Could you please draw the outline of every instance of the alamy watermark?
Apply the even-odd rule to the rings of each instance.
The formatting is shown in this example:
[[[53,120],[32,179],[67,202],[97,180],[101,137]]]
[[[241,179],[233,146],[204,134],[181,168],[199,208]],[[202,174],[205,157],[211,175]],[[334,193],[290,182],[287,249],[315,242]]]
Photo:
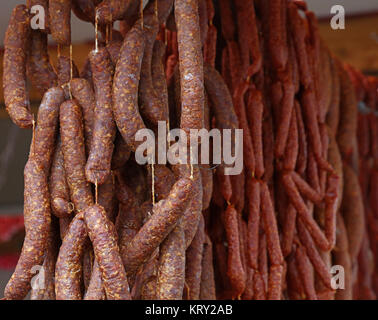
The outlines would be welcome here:
[[[40,265],[36,265],[31,268],[31,273],[36,275],[32,277],[31,282],[31,288],[34,290],[40,290],[45,289],[45,272],[44,267]]]
[[[342,29],[343,31],[345,28],[345,8],[341,5],[335,5],[331,7],[330,13],[333,15],[330,22],[331,28],[334,30]]]
[[[30,13],[34,15],[31,20],[30,22],[31,24],[31,28],[34,30],[44,30],[46,26],[45,25],[45,17],[46,17],[45,13],[45,9],[43,6],[39,5],[33,5],[30,10]]]
[[[168,162],[172,165],[180,164],[217,165],[224,164],[224,175],[237,175],[241,173],[243,168],[243,129],[237,129],[233,130],[229,129],[213,129],[209,131],[205,129],[190,129],[189,138],[187,132],[182,129],[173,129],[168,132],[166,122],[160,120],[158,123],[157,141],[153,131],[149,129],[141,129],[136,133],[135,140],[142,143],[139,145],[135,153],[136,162],[141,165],[150,164],[160,164],[164,165]],[[212,156],[210,159],[210,151],[212,148]]]

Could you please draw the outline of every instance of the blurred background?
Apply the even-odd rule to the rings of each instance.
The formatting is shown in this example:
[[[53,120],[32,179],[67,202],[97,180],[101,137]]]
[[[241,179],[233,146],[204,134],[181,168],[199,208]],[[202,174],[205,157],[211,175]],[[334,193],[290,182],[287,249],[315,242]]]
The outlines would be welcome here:
[[[1,85],[0,92],[0,297],[17,261],[23,238],[23,169],[26,162],[31,138],[31,131],[19,129],[11,123],[5,110],[2,89]],[[378,75],[378,0],[307,0],[308,8],[314,11],[319,19],[321,35],[331,50],[344,61],[363,71],[368,74]],[[80,68],[93,44],[94,30],[93,25],[80,21],[72,14],[73,55],[76,64]],[[2,0],[0,7],[0,55],[2,60],[4,36],[12,9],[18,4],[26,3],[21,0]],[[342,5],[345,9],[346,17],[345,30],[333,30],[330,26],[330,11],[333,5]],[[31,87],[31,99],[33,108],[37,108],[41,98]],[[55,63],[57,47],[50,40],[50,55],[53,63]],[[0,75],[2,79],[2,63],[0,69]]]

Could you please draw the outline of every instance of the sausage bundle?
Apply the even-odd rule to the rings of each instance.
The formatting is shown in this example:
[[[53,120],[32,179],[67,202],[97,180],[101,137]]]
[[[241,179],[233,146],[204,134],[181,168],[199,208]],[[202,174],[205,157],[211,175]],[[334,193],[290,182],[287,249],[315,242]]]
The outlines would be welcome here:
[[[4,292],[5,300],[23,299],[32,289],[31,299],[84,300],[126,300],[137,299],[186,300],[229,299],[261,300],[302,299],[375,299],[378,292],[378,80],[344,64],[330,52],[320,37],[316,17],[302,1],[184,0],[117,1],[113,0],[34,0],[13,9],[5,38],[3,87],[6,107],[12,121],[21,128],[34,130],[25,171],[24,202],[25,240],[17,266]],[[242,129],[243,144],[229,143],[232,157],[242,147],[243,169],[236,175],[227,175],[230,165],[214,139],[208,144],[209,150],[222,154],[221,164],[159,163],[161,146],[164,152],[175,142],[170,135],[155,140],[156,163],[140,165],[136,156],[145,142],[135,138],[142,128],[149,131],[149,138],[162,134],[162,123],[169,129],[181,129],[188,134],[188,160],[193,157],[189,136],[191,129],[229,129],[233,139],[236,129]],[[80,73],[75,65],[71,41],[71,11],[82,20],[94,24],[95,43]],[[47,15],[45,30],[32,30],[30,7],[36,4],[44,6]],[[43,95],[37,117],[32,114],[28,97],[27,80]],[[344,268],[346,290],[334,288],[330,270],[335,264]],[[48,33],[58,45],[58,65],[49,63]],[[33,273],[36,266],[43,267],[45,287],[39,288]],[[70,48],[70,57],[60,54],[65,45]],[[226,131],[221,131],[222,149],[226,143]],[[113,28],[115,21],[121,21],[121,32]]]

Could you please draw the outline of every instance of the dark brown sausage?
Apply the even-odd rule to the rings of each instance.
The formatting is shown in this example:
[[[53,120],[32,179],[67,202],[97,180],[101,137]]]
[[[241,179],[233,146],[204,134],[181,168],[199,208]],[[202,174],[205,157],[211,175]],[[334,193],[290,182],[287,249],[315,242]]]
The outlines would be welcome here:
[[[159,23],[156,15],[154,12],[144,17],[144,26],[143,33],[145,45],[141,69],[139,93],[140,111],[147,120],[154,125],[157,125],[158,121],[167,121],[168,116],[167,109],[161,106],[158,94],[154,87],[152,76],[152,59],[154,43],[159,30]]]
[[[138,90],[143,53],[145,44],[140,22],[139,20],[127,34],[122,47],[114,76],[113,89],[113,110],[116,123],[118,128],[124,139],[129,146],[131,150],[135,151],[139,144],[135,140],[135,134],[141,129],[146,127],[139,113],[138,106]]]
[[[81,289],[82,265],[81,261],[84,251],[84,246],[87,235],[85,224],[83,220],[83,213],[79,213],[75,217],[70,225],[65,237],[61,245],[56,265],[55,277],[56,299],[59,300],[82,300]]]
[[[212,111],[216,119],[217,124],[217,128],[222,129],[234,129],[238,128],[238,119],[235,112],[231,95],[222,77],[216,69],[205,63],[204,68],[204,78],[206,91],[212,104]]]
[[[175,15],[177,30],[177,34],[179,54],[180,81],[181,85],[181,119],[180,123],[182,129],[189,133],[190,129],[202,129],[204,126],[204,101],[205,97],[204,88],[203,63],[203,59],[201,47],[198,7],[198,2],[194,0],[175,0]]]
[[[49,15],[52,22],[50,26],[51,32],[53,38],[58,44],[63,45],[71,45],[71,0],[49,0]]]
[[[61,142],[60,137],[56,146],[55,152],[53,156],[50,174],[49,181],[49,188],[51,199],[51,203],[52,211],[54,215],[60,218],[64,218],[68,216],[73,211],[73,207],[70,203],[70,196],[65,173],[63,156]]]
[[[62,86],[68,83],[71,79],[71,63],[70,58],[62,55],[58,57],[57,69],[58,81],[58,85]],[[78,70],[73,61],[72,62],[72,78],[74,78],[78,77]],[[69,93],[65,95],[69,96]]]
[[[94,184],[102,185],[110,174],[111,166],[111,161],[114,148],[114,141],[116,133],[116,128],[113,116],[112,107],[112,86],[113,68],[109,53],[105,48],[101,48],[97,51],[93,50],[90,54],[90,58],[93,81],[95,89],[95,93],[96,103],[94,112],[93,127],[93,132],[90,151],[85,170],[87,180]]]
[[[27,69],[26,69],[28,77],[31,81],[34,87],[38,89],[41,94],[44,94],[48,89],[57,85],[57,76],[50,62],[48,51],[48,42],[47,35],[38,30],[33,30],[31,33],[30,45],[28,57]]]
[[[27,9],[24,5],[18,5],[13,11],[6,33],[4,42],[3,77],[4,96],[6,108],[11,118],[15,124],[22,128],[31,128],[33,124],[33,116],[30,110],[30,105],[26,88],[26,69],[27,47],[27,40],[29,32],[29,17]]]
[[[110,300],[130,300],[131,298],[126,273],[122,264],[122,260],[120,255],[116,237],[116,233],[115,228],[111,221],[107,218],[105,210],[99,205],[94,205],[87,208],[84,212],[85,223],[87,227],[89,236],[92,242],[95,256],[102,274],[103,283],[107,298]]]
[[[84,300],[104,300],[106,299],[106,295],[104,290],[101,272],[98,263],[96,259],[94,262],[92,271],[88,287],[84,297]]]
[[[202,267],[201,281],[200,294],[200,300],[216,300],[215,287],[214,271],[213,262],[212,244],[208,235],[205,235],[205,241],[203,250]]]
[[[56,137],[58,132],[59,116],[59,108],[64,99],[64,91],[59,87],[53,87],[46,92],[43,98],[38,112],[37,125],[35,130],[31,148],[31,154],[42,168],[45,172],[47,177],[50,170]]]
[[[26,234],[21,254],[14,272],[5,289],[4,295],[6,299],[13,300],[19,300],[24,299],[30,289],[32,276],[33,278],[32,268],[36,266],[42,265],[43,261],[50,229],[51,219],[51,215],[48,186],[46,174],[40,165],[31,157],[25,166],[24,175],[24,221]]]
[[[87,155],[91,149],[91,145],[93,133],[93,127],[95,108],[95,98],[94,93],[88,81],[80,78],[71,79],[70,83],[72,95],[81,107],[83,112],[84,126],[85,139],[86,149]]]
[[[364,213],[363,200],[357,175],[350,166],[344,163],[343,167],[344,179],[343,201],[340,208],[348,235],[349,247],[349,251],[352,261],[357,258],[357,256],[360,250],[363,239],[365,219]]]
[[[227,274],[231,282],[233,293],[233,297],[240,297],[244,291],[245,287],[246,276],[242,264],[240,252],[239,234],[238,225],[238,213],[233,206],[228,206],[228,207],[224,214],[224,222],[227,236],[228,250],[228,263]]]
[[[96,8],[97,12],[97,16],[99,24],[109,24],[114,21],[122,19],[128,12],[136,13],[139,8],[140,1],[136,0],[127,0],[123,1],[119,0],[103,0]]]
[[[128,276],[132,276],[139,268],[151,255],[167,235],[174,227],[178,220],[183,214],[193,196],[192,191],[193,185],[192,181],[184,178],[177,181],[173,187],[167,199],[161,201],[156,204],[153,209],[153,214],[149,220],[144,225],[128,245],[124,255],[123,260]]]
[[[156,292],[156,298],[162,300],[181,300],[185,282],[185,239],[184,232],[179,223],[168,236],[161,245],[161,249],[159,263],[159,267]]]
[[[85,165],[86,161],[84,139],[83,124],[81,108],[76,103],[74,100],[70,100],[63,103],[60,108],[60,129],[62,145],[62,149],[64,158],[64,166],[68,184],[70,191],[71,201],[73,202],[76,213],[80,212],[84,210],[93,203],[93,198],[90,185],[85,176]]]
[[[202,262],[204,246],[205,236],[205,224],[204,219],[202,213],[200,221],[198,226],[197,231],[190,245],[186,251],[185,268],[185,281],[188,291],[186,297],[187,300],[199,300],[200,296],[201,277],[202,271]]]

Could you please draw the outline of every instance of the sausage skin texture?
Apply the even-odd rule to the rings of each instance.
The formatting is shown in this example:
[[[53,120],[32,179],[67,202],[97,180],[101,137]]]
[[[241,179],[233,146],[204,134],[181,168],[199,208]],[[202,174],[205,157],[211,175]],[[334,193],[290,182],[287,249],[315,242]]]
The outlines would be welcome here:
[[[205,98],[203,72],[203,60],[201,46],[200,31],[198,9],[198,1],[194,0],[175,0],[175,16],[177,29],[177,33],[179,57],[180,81],[181,87],[181,129],[189,133],[190,129],[202,129],[204,126],[204,104]]]
[[[123,257],[123,262],[128,276],[134,275],[141,265],[146,262],[151,255],[169,233],[175,226],[178,220],[184,213],[192,198],[193,181],[184,178],[177,181],[173,187],[167,199],[158,202],[154,207],[152,217],[143,226],[137,234],[128,245]]]
[[[95,89],[95,93],[96,103],[94,112],[93,127],[93,132],[90,151],[86,166],[86,174],[87,180],[94,184],[102,185],[110,174],[111,166],[111,161],[113,153],[116,130],[112,109],[112,84],[113,68],[110,56],[108,52],[105,48],[101,48],[97,52],[93,50],[90,54],[90,58],[93,81]]]
[[[24,175],[24,221],[26,234],[21,254],[15,270],[5,289],[4,298],[11,300],[23,300],[31,288],[31,280],[34,275],[32,268],[39,265],[42,265],[50,230],[51,219],[51,215],[47,177],[42,167],[31,157],[25,166]]]
[[[64,100],[64,91],[59,87],[53,87],[46,92],[42,100],[38,113],[37,124],[34,135],[31,150],[31,154],[40,165],[47,175],[49,174],[55,144],[56,136],[58,132],[59,114],[59,109]]]
[[[62,149],[64,158],[64,168],[66,173],[67,181],[70,191],[71,201],[73,202],[76,213],[80,212],[86,209],[86,207],[93,204],[93,198],[89,182],[87,182],[85,175],[85,165],[86,161],[82,115],[81,109],[74,100],[68,100],[61,105],[60,110],[60,129],[62,145]]]
[[[26,69],[28,77],[31,81],[34,87],[43,95],[48,89],[57,85],[57,76],[50,62],[48,51],[48,40],[47,35],[38,30],[33,30],[31,33],[30,46],[29,50],[28,61]]]
[[[160,100],[157,92],[154,87],[152,75],[152,59],[154,43],[159,30],[159,26],[157,17],[155,13],[152,13],[148,15],[144,15],[144,27],[143,32],[145,40],[145,45],[140,78],[139,98],[140,104],[140,110],[142,114],[148,121],[154,125],[157,125],[158,121],[167,121],[168,116],[166,108],[162,108],[160,104]]]
[[[60,137],[57,143],[53,157],[52,162],[49,180],[49,188],[51,195],[51,205],[53,214],[59,218],[64,218],[68,216],[72,211],[72,205],[70,205],[70,196],[65,173],[63,156],[61,142]]]
[[[87,227],[89,236],[92,242],[95,254],[96,260],[98,262],[102,277],[107,299],[112,300],[131,300],[126,273],[122,264],[122,260],[120,255],[116,237],[116,233],[115,228],[111,221],[107,218],[104,208],[98,205],[94,205],[87,208],[84,213],[85,223]]]
[[[93,134],[93,127],[95,107],[96,102],[94,93],[89,82],[85,79],[81,78],[77,78],[70,81],[71,91],[73,96],[80,106],[81,106],[84,120],[84,128],[86,149],[87,155],[91,149],[91,145]]]
[[[4,96],[6,108],[13,122],[21,128],[31,128],[33,124],[33,116],[30,110],[30,104],[26,88],[26,70],[27,48],[27,40],[29,32],[29,17],[27,9],[24,5],[18,5],[13,11],[6,33],[4,42],[3,77],[3,82]]]
[[[238,120],[237,116],[233,107],[233,103],[232,98],[227,86],[222,77],[216,69],[205,63],[204,70],[204,82],[207,93],[212,104],[213,109],[211,110],[214,114],[217,123],[217,127],[221,129],[234,129],[238,128]]]
[[[50,20],[54,22],[50,24],[51,33],[53,38],[58,44],[63,45],[71,45],[71,0],[49,0],[49,12]]]
[[[138,109],[138,92],[140,75],[143,53],[145,44],[140,22],[138,21],[125,37],[118,60],[114,77],[113,88],[113,110],[115,119],[118,129],[131,150],[135,151],[139,144],[135,140],[135,135],[140,129],[144,129],[145,125]]]
[[[183,229],[179,223],[162,243],[161,247],[156,291],[157,295],[156,298],[160,300],[181,300],[182,298],[185,281],[185,238]]]
[[[81,261],[84,251],[85,241],[87,237],[87,233],[84,221],[83,213],[78,213],[71,223],[63,240],[59,253],[56,265],[55,278],[55,291],[57,300],[82,300],[81,289],[82,271],[83,269]]]

